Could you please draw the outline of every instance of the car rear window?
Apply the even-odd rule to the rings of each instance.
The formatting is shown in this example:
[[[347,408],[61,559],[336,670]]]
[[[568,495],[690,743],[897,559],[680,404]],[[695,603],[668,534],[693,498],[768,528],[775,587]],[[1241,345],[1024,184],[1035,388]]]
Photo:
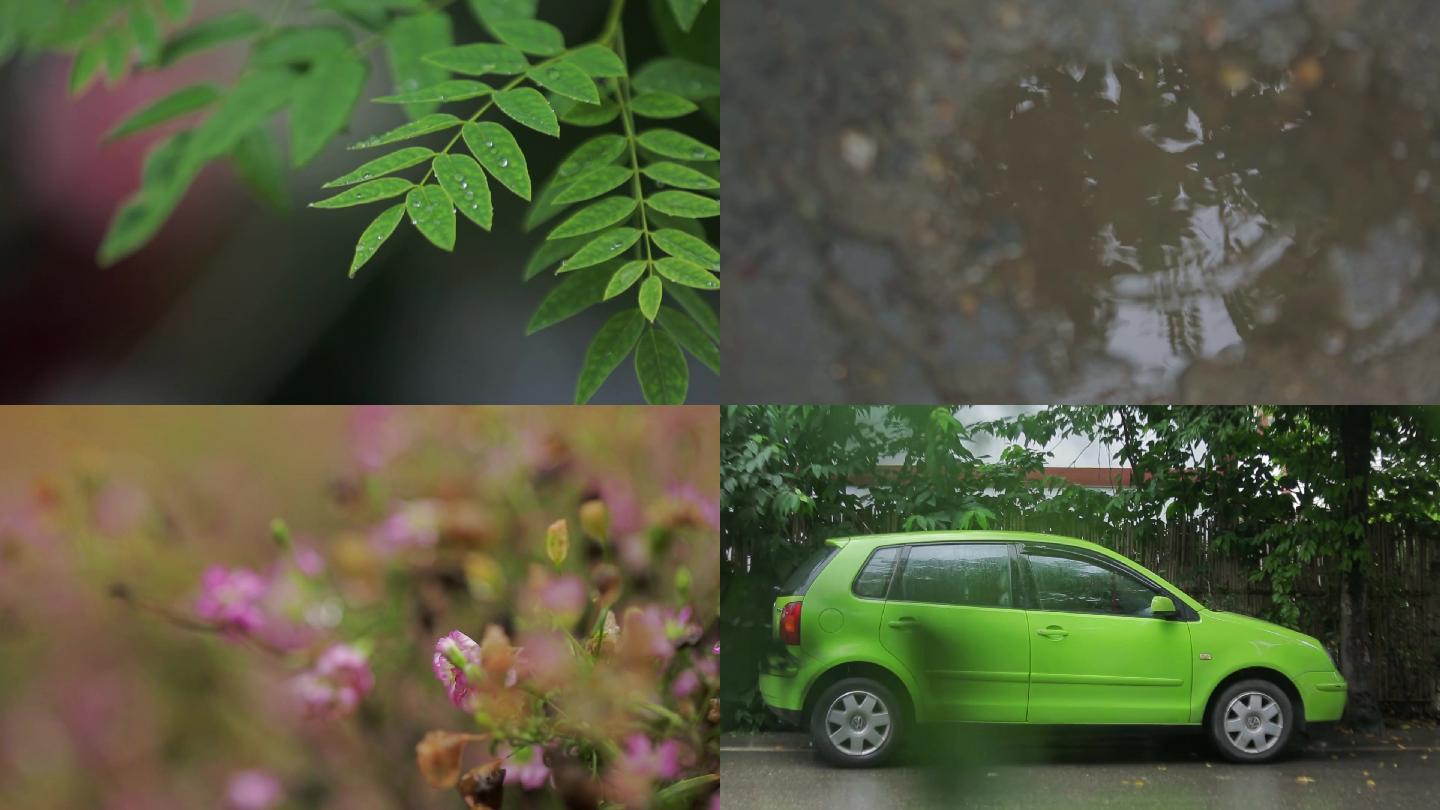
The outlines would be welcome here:
[[[878,548],[871,556],[856,578],[853,588],[854,595],[865,598],[884,598],[888,589],[894,569],[900,555],[901,546]]]
[[[808,588],[820,571],[838,549],[827,545],[816,551],[798,566],[785,581],[781,587],[780,595],[793,596],[803,596]]]
[[[927,545],[914,545],[908,554],[899,579],[898,595],[891,597],[903,601],[988,607],[1011,607],[1016,604],[1012,592],[1009,546],[981,544]]]

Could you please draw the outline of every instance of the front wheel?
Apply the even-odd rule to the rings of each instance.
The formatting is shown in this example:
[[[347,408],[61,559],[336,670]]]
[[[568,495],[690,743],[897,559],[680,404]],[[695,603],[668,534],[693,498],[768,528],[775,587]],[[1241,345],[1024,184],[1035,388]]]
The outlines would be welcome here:
[[[1207,723],[1212,740],[1223,756],[1235,762],[1254,763],[1269,761],[1280,755],[1287,746],[1296,723],[1295,713],[1288,695],[1272,682],[1256,679],[1237,682],[1226,689],[1212,705]]]
[[[829,762],[846,767],[865,767],[879,764],[889,757],[904,731],[903,707],[893,692],[881,683],[865,678],[848,678],[835,683],[818,696],[811,709],[810,728],[812,741],[818,753]]]

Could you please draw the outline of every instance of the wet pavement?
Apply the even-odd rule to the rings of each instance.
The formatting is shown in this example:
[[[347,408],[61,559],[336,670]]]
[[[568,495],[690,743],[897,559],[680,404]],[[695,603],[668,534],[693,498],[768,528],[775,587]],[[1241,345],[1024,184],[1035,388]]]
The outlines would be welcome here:
[[[780,810],[869,808],[986,807],[1348,808],[1352,807],[1429,808],[1440,793],[1440,749],[1412,746],[1311,744],[1283,760],[1265,765],[1235,765],[1215,758],[1198,735],[1076,730],[1052,733],[1007,734],[975,729],[948,731],[915,747],[897,763],[876,769],[849,770],[830,767],[802,748],[803,740],[796,735],[762,735],[722,745],[723,803],[726,809],[773,808]]]
[[[735,401],[1413,401],[1440,398],[1440,3],[1424,0],[1099,0],[1080,4],[1052,0],[735,0],[723,18],[727,200],[726,395]]]

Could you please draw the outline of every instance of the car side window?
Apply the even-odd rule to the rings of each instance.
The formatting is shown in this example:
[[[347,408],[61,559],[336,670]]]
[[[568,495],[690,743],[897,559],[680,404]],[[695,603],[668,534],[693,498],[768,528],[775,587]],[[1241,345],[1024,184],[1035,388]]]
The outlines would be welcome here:
[[[1097,563],[1049,551],[1027,550],[1026,554],[1040,610],[1093,613],[1146,617],[1151,616],[1150,607],[1151,599],[1161,593],[1142,581]]]
[[[895,546],[881,548],[875,551],[857,576],[853,588],[854,595],[865,598],[885,598],[895,566],[899,558],[902,547]]]
[[[898,592],[891,597],[903,601],[987,607],[1010,607],[1014,605],[1009,548],[1004,545],[972,544],[924,544],[911,547],[899,577]]]

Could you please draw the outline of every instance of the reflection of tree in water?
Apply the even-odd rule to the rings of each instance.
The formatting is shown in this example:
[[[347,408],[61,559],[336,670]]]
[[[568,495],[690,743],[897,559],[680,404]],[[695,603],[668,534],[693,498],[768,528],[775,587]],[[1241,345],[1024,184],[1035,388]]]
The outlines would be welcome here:
[[[1240,55],[1205,50],[1121,63],[1048,65],[986,95],[979,107],[975,170],[990,221],[1019,224],[1026,260],[1036,273],[1036,295],[1069,313],[1081,338],[1103,335],[1121,307],[1138,303],[1164,318],[1173,356],[1195,356],[1217,309],[1243,340],[1265,329],[1274,337],[1312,335],[1318,325],[1334,324],[1345,289],[1322,271],[1328,249],[1363,244],[1374,227],[1408,215],[1418,226],[1431,218],[1429,197],[1416,193],[1427,181],[1434,161],[1427,119],[1400,101],[1398,82],[1371,67],[1360,53],[1331,47],[1299,59],[1290,70],[1256,69]]]

